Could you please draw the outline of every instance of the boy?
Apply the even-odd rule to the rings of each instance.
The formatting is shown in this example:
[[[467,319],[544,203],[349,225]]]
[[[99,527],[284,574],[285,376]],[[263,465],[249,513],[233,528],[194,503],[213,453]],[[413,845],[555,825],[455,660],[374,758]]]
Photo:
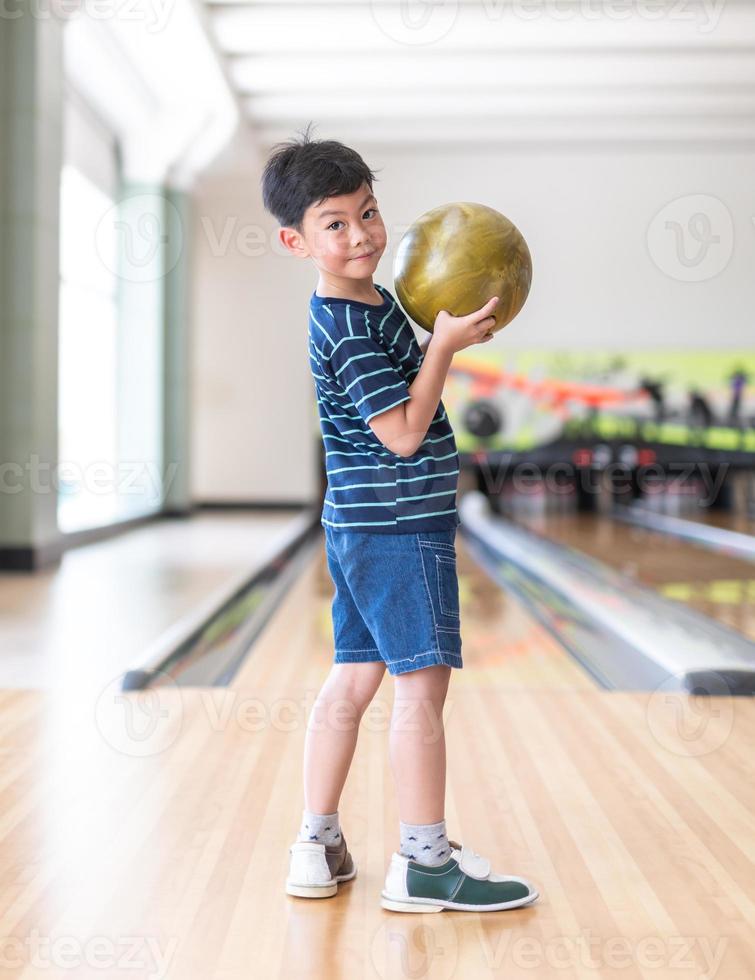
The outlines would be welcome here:
[[[389,746],[400,814],[400,850],[392,855],[380,901],[385,909],[412,912],[452,910],[489,911],[527,905],[539,894],[525,878],[492,874],[489,860],[447,837],[444,815],[445,751],[442,712],[452,667],[462,668],[455,534],[459,522],[455,502],[459,464],[453,432],[440,397],[454,352],[490,339],[495,297],[473,314],[456,318],[442,310],[422,349],[392,293],[371,279],[388,239],[373,191],[374,174],[355,151],[333,140],[311,141],[307,129],[302,139],[275,146],[262,175],[263,201],[280,225],[279,240],[294,256],[312,259],[319,275],[309,310],[309,353],[325,450],[328,485],[322,513],[328,567],[336,588],[332,609],[335,645],[334,665],[314,705],[306,736],[304,767],[305,806],[297,841],[291,846],[286,891],[292,895],[318,898],[336,894],[339,882],[352,879],[357,872],[339,823],[338,803],[356,745],[359,722],[388,669],[396,685]],[[354,715],[352,725],[328,725],[329,707],[346,703]],[[409,712],[412,724],[401,725],[399,707],[420,703],[423,710]]]

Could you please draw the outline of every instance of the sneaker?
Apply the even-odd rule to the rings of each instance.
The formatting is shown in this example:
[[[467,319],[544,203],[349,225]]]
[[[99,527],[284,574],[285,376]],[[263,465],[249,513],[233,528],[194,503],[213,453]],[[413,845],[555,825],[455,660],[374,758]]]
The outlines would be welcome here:
[[[291,895],[312,898],[322,898],[331,896],[336,894],[339,882],[351,880],[355,877],[357,869],[347,847],[344,836],[342,832],[339,844],[327,845],[323,843],[304,841],[295,842],[289,849],[291,857],[289,874],[286,880],[286,892]]]
[[[381,897],[381,906],[389,910],[407,912],[440,912],[446,909],[480,912],[510,909],[530,904],[538,898],[539,893],[534,885],[523,877],[491,873],[490,861],[458,842],[449,840],[452,855],[444,864],[437,866],[424,865],[396,852],[392,856]]]

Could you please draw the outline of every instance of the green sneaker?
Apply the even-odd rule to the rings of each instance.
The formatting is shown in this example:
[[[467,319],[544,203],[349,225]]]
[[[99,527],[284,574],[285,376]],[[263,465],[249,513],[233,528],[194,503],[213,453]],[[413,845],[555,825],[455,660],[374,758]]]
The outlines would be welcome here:
[[[449,840],[452,855],[443,865],[427,866],[394,851],[386,877],[385,886],[381,894],[381,906],[389,910],[405,912],[440,912],[446,909],[480,912],[510,909],[530,904],[538,898],[539,893],[534,885],[523,877],[491,873],[490,861],[458,842]]]

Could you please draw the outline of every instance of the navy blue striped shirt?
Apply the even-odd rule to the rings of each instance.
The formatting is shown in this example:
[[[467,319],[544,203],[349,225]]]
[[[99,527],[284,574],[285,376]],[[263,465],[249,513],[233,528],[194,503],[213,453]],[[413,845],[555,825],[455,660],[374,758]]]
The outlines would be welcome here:
[[[441,400],[425,437],[413,455],[404,458],[386,448],[368,424],[373,417],[411,398],[408,388],[418,372],[424,356],[402,309],[387,288],[374,284],[385,300],[381,305],[311,294],[309,321],[309,352],[324,448],[328,483],[320,523],[335,530],[395,533],[452,529],[460,524],[456,506],[459,460],[453,431]]]

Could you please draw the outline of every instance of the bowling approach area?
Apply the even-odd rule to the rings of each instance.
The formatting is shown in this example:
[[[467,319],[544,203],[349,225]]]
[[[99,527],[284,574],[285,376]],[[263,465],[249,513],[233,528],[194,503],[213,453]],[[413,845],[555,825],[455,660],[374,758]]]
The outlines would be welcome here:
[[[74,549],[55,572],[3,576],[4,609],[15,609],[2,639],[27,655],[15,658],[15,675],[3,692],[3,770],[6,792],[2,896],[5,948],[18,958],[10,976],[68,976],[53,941],[67,937],[76,976],[95,976],[96,948],[113,977],[119,957],[137,956],[147,976],[193,977],[407,976],[519,977],[650,976],[674,977],[681,962],[690,976],[747,977],[752,969],[753,699],[727,686],[726,671],[738,665],[740,690],[755,674],[755,579],[751,556],[724,553],[660,530],[577,510],[549,497],[498,495],[510,516],[497,515],[489,498],[469,486],[460,503],[464,524],[457,543],[465,667],[454,672],[444,714],[448,756],[447,823],[497,863],[539,883],[540,899],[529,908],[483,914],[399,915],[379,908],[378,897],[399,824],[386,748],[394,693],[387,673],[365,716],[339,814],[359,873],[332,898],[316,902],[284,895],[283,886],[302,801],[301,760],[307,716],[332,658],[331,586],[316,512],[219,512],[145,525],[118,538]],[[696,527],[721,528],[755,543],[752,512],[719,512]],[[540,545],[548,549],[554,581],[532,571]],[[687,666],[704,676],[698,695],[682,688]],[[37,968],[26,957],[34,938],[49,937]],[[517,560],[520,534],[527,539],[526,560]]]

